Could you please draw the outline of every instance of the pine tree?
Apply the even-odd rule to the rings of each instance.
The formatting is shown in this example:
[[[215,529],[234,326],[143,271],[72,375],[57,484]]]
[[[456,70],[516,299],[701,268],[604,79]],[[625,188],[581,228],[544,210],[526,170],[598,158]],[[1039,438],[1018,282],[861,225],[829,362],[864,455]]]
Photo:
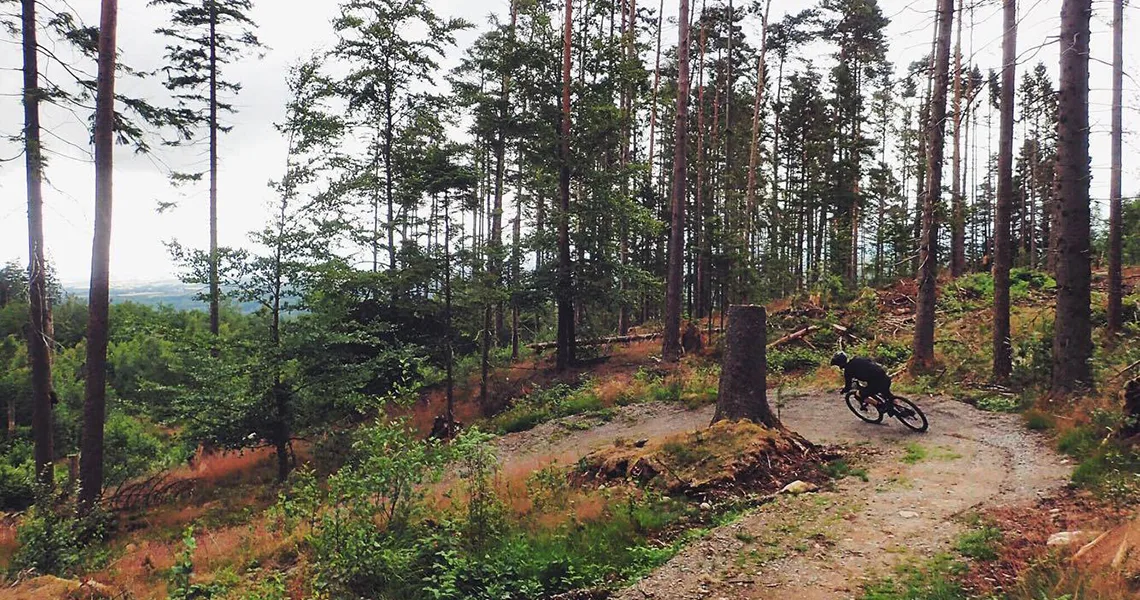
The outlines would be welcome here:
[[[938,263],[937,209],[941,196],[949,70],[950,40],[955,8],[953,0],[939,0],[937,33],[930,112],[930,118],[928,122],[927,177],[922,210],[922,235],[920,243],[918,279],[919,291],[917,302],[911,369],[919,373],[934,368],[934,344],[935,314],[937,294],[936,286]]]
[[[209,294],[210,330],[215,337],[219,332],[219,309],[220,305],[218,231],[218,132],[229,132],[231,127],[220,124],[219,113],[235,113],[233,104],[220,98],[220,94],[237,95],[242,85],[222,78],[221,67],[262,46],[253,32],[255,25],[247,15],[252,9],[252,0],[150,0],[149,5],[168,7],[171,11],[171,26],[158,28],[157,32],[172,41],[166,48],[165,84],[182,106],[192,111],[198,124],[203,124],[208,128],[209,142],[209,243],[210,271]],[[175,181],[199,180],[203,173],[175,174]]]
[[[104,426],[106,409],[106,394],[109,304],[110,247],[113,192],[113,162],[115,106],[116,43],[118,8],[117,0],[102,0],[98,44],[98,74],[95,119],[95,226],[92,255],[86,355],[87,374],[84,397],[82,448],[80,459],[80,479],[79,502],[82,511],[89,511],[95,506],[102,494],[104,466],[103,461]]]
[[[993,362],[993,375],[995,380],[1003,383],[1008,380],[1012,370],[1012,346],[1010,322],[1010,272],[1012,261],[1011,222],[1010,218],[1013,201],[1013,159],[1014,91],[1015,81],[1017,20],[1016,0],[1004,0],[1003,66],[1001,75],[1000,102],[1000,129],[997,165],[997,194],[994,225],[993,258],[994,295]]]
[[[1054,324],[1052,390],[1057,395],[1093,387],[1091,361],[1093,346],[1090,308],[1091,294],[1091,228],[1089,148],[1089,51],[1091,0],[1063,0],[1061,12],[1061,39],[1067,41],[1060,46],[1061,73],[1058,108],[1059,120],[1056,188],[1057,214],[1056,252],[1057,284],[1056,318]]]
[[[668,361],[677,361],[681,354],[681,326],[683,303],[682,293],[683,283],[683,267],[685,251],[685,208],[687,185],[688,108],[689,85],[689,0],[679,0],[678,29],[678,64],[673,176],[666,280],[665,319],[663,342],[663,358]]]
[[[1112,102],[1110,199],[1108,288],[1107,331],[1110,336],[1118,334],[1121,330],[1123,321],[1122,298],[1123,294],[1122,275],[1122,127],[1123,40],[1123,0],[1113,0],[1113,81]]]

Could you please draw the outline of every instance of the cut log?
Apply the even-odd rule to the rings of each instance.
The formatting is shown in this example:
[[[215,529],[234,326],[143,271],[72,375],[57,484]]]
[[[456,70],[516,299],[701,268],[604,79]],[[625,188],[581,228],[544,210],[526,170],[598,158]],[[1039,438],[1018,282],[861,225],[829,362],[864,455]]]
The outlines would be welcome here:
[[[815,331],[819,330],[820,326],[809,326],[790,334],[786,335],[767,345],[767,348],[774,348],[795,340],[801,339]]]

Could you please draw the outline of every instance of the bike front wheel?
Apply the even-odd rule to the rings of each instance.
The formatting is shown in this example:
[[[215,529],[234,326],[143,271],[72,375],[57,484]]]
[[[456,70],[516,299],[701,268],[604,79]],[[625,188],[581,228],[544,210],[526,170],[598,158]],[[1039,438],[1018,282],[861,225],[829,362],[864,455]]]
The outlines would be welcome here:
[[[877,424],[882,422],[883,418],[883,414],[879,407],[864,400],[861,400],[857,391],[853,391],[846,394],[846,403],[849,409],[860,419],[865,422]]]
[[[906,427],[916,432],[925,432],[928,428],[928,422],[926,417],[922,411],[912,402],[908,399],[896,396],[893,400],[895,405],[894,410],[894,416]]]

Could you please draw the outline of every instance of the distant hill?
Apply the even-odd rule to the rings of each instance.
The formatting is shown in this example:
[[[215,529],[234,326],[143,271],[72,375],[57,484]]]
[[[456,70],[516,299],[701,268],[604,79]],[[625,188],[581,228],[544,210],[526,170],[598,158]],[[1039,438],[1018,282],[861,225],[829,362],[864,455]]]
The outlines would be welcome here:
[[[111,302],[133,302],[145,305],[167,305],[179,310],[207,310],[207,304],[194,298],[202,288],[175,281],[162,281],[158,282],[133,282],[112,284],[110,291]],[[88,295],[88,287],[82,284],[72,285],[64,284],[64,293],[85,299]],[[243,312],[253,312],[258,308],[256,303],[246,303],[239,306]]]

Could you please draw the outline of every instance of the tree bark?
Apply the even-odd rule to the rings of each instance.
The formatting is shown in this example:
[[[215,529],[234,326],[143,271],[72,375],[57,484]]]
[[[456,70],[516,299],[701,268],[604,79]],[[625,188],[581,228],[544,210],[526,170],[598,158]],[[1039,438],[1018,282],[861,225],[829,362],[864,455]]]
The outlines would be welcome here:
[[[558,214],[558,237],[559,257],[557,294],[558,332],[557,338],[558,344],[556,363],[558,369],[563,370],[574,364],[574,320],[572,272],[569,231],[570,187],[571,80],[572,66],[573,0],[565,0],[565,23],[564,30],[561,140],[560,207]]]
[[[918,296],[911,368],[915,372],[925,372],[933,368],[935,360],[934,350],[935,311],[937,295],[936,285],[938,265],[937,248],[938,243],[937,224],[937,210],[941,195],[950,47],[954,10],[954,0],[939,0],[938,19],[938,37],[935,58],[934,80],[931,99],[930,118],[927,124],[928,134],[928,171],[922,218],[922,237],[919,250]]]
[[[87,335],[87,370],[81,446],[79,503],[81,511],[90,511],[101,497],[103,480],[103,452],[106,388],[106,365],[108,341],[109,297],[109,270],[113,190],[113,156],[114,92],[116,61],[117,0],[102,0],[98,47],[98,69],[94,139],[95,143],[96,199]]]
[[[705,245],[706,241],[705,222],[705,195],[707,164],[705,101],[704,71],[707,42],[707,27],[702,3],[701,25],[699,39],[698,80],[697,93],[698,105],[697,109],[696,152],[696,170],[695,203],[693,221],[697,250],[693,297],[693,318],[700,319],[706,315],[706,294],[708,294],[708,263]]]
[[[759,157],[759,146],[760,120],[764,94],[768,29],[768,21],[772,0],[766,0],[764,12],[762,14],[760,46],[757,61],[757,83],[754,100],[747,180],[746,205],[747,213],[745,231],[745,236],[749,259],[757,249],[751,247],[752,241],[752,229],[756,211],[756,201],[757,169]]]
[[[47,268],[44,243],[42,186],[43,174],[40,116],[41,91],[39,84],[36,0],[22,0],[22,20],[24,132],[28,217],[29,264],[28,271],[29,295],[29,320],[27,330],[27,340],[32,389],[32,422],[35,466],[38,482],[49,489],[53,486],[52,463],[54,458],[53,435],[51,359],[50,306],[47,295]],[[14,424],[14,409],[10,408],[10,430]]]
[[[1000,96],[1000,124],[997,183],[997,198],[994,221],[993,275],[994,279],[993,378],[999,383],[1007,383],[1012,369],[1012,351],[1010,317],[1010,271],[1012,263],[1011,214],[1014,193],[1012,176],[1013,164],[1014,97],[1016,81],[1016,0],[1004,0],[1004,27],[1002,84]]]
[[[209,300],[210,322],[210,332],[215,337],[219,335],[220,325],[220,295],[217,210],[218,194],[218,148],[217,61],[217,41],[216,28],[218,19],[216,2],[212,1],[209,4],[210,19],[209,28],[209,174],[210,181],[209,198],[209,277],[210,295]]]
[[[954,118],[953,123],[952,191],[951,244],[951,276],[957,278],[965,272],[965,213],[962,195],[961,176],[962,168],[961,155],[962,121],[963,117],[962,106],[962,31],[965,25],[960,18],[956,29],[957,38],[954,51],[955,57],[953,89]],[[958,10],[961,14],[964,0],[958,0]]]
[[[1088,109],[1089,77],[1088,73],[1091,0],[1064,0],[1061,12],[1061,75],[1059,88],[1056,199],[1058,204],[1057,291],[1056,318],[1054,328],[1052,390],[1056,395],[1092,388],[1093,382],[1090,361],[1092,353],[1090,301],[1091,291],[1090,220],[1089,113]]]
[[[1110,189],[1108,296],[1107,319],[1107,332],[1111,337],[1121,332],[1123,320],[1122,299],[1123,293],[1122,270],[1122,91],[1123,69],[1123,0],[1113,0],[1113,74],[1111,162]]]
[[[725,335],[725,351],[720,379],[716,409],[712,422],[723,420],[747,420],[773,428],[783,428],[768,404],[766,394],[766,375],[767,371],[766,354],[766,311],[763,306],[747,305],[735,305],[728,308],[727,329]]]
[[[672,202],[666,281],[665,315],[663,349],[663,358],[667,361],[678,361],[681,353],[682,272],[684,257],[684,213],[687,184],[686,180],[689,79],[689,0],[679,0],[678,32],[678,68]]]

